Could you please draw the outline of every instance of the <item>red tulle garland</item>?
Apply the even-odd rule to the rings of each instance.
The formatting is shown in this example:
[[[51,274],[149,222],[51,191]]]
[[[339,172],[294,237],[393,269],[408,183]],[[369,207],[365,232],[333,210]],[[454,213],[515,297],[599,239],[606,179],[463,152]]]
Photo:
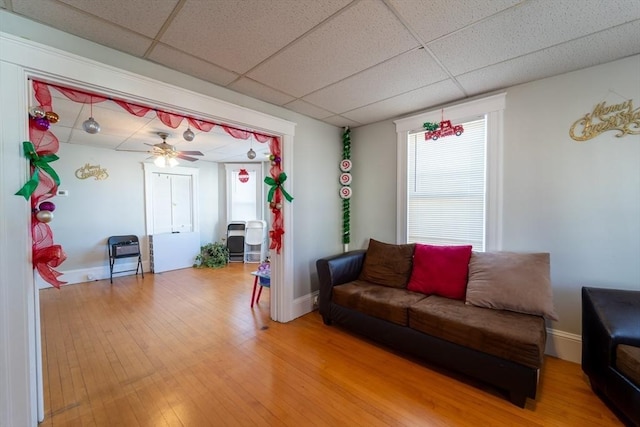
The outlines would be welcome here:
[[[282,243],[282,236],[284,233],[282,214],[280,207],[282,206],[282,193],[279,187],[275,189],[273,201],[276,207],[272,208],[273,217],[272,228],[269,233],[271,242],[270,245],[270,249],[275,249],[278,255],[280,254]],[[279,138],[275,137],[270,140],[270,150],[272,155],[277,159],[281,159],[281,151]],[[276,180],[278,179],[282,171],[281,165],[281,161],[273,161],[270,170],[271,177]]]
[[[56,193],[58,188],[53,179],[45,172],[39,169],[39,183],[31,197],[32,216],[31,220],[32,242],[32,262],[33,266],[44,280],[57,288],[66,283],[57,279],[62,273],[57,272],[54,268],[59,266],[66,259],[66,255],[60,245],[55,245],[53,241],[53,233],[49,225],[38,221],[35,214],[40,203],[53,197]],[[37,129],[33,120],[29,120],[29,137],[35,148],[36,153],[40,155],[55,154],[59,148],[59,141],[52,132]],[[48,87],[42,83],[33,80],[33,87],[36,100],[45,111],[52,111],[51,96]],[[31,174],[36,169],[31,165]]]
[[[228,125],[210,122],[163,111],[156,110],[150,107],[142,106],[121,100],[112,100],[117,104],[131,114],[142,117],[153,110],[162,123],[173,129],[177,128],[185,117],[191,127],[204,132],[209,132],[217,125],[233,138],[246,140],[253,136],[258,142],[263,143],[269,142],[271,155],[278,161],[273,161],[270,170],[270,175],[276,180],[282,171],[280,141],[278,137],[247,130],[239,129]],[[33,80],[34,94],[44,111],[52,111],[50,87],[57,90],[69,99],[76,102],[88,104],[103,102],[109,99],[105,96]],[[30,122],[30,138],[35,147],[38,154],[52,154],[58,151],[59,143],[56,137],[49,131],[41,131],[37,129]],[[273,208],[272,230],[270,232],[270,247],[280,254],[284,230],[281,209]],[[46,262],[51,273],[44,277],[42,272],[45,268],[36,267],[34,254],[34,266],[48,282],[57,287],[62,283],[56,279],[61,274],[50,268],[57,267],[66,257],[61,248],[58,254],[47,250],[46,255],[59,255]],[[48,189],[50,194],[46,197],[40,199],[34,204],[36,197],[32,197],[32,207],[36,207],[42,201],[53,196],[58,188],[54,186]],[[275,192],[273,201],[280,207],[282,203],[282,195],[279,187]],[[38,259],[43,263],[47,256],[39,256]],[[41,183],[38,188],[42,185],[43,177],[41,173]],[[48,232],[52,235],[50,228]]]

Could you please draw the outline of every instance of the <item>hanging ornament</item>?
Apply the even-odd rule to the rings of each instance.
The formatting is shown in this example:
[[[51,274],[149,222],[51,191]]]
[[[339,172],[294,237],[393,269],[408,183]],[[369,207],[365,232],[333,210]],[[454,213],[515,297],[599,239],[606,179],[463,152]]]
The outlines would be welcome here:
[[[252,160],[255,159],[256,155],[256,153],[251,147],[250,149],[247,153],[247,158]]]
[[[443,109],[442,111],[442,119],[439,124],[434,123],[430,122],[426,122],[422,125],[426,131],[425,134],[425,140],[436,140],[440,138],[454,135],[459,136],[464,132],[463,125],[452,125],[451,120],[445,120],[443,116]]]
[[[36,217],[39,222],[44,223],[48,223],[52,221],[53,217],[53,213],[47,210],[41,210],[37,212]]]
[[[249,174],[247,170],[245,169],[240,169],[239,174],[238,172],[239,181],[242,183],[247,183],[249,180]]]
[[[42,118],[46,117],[46,111],[42,108],[39,106],[34,107],[30,108],[29,113],[31,117],[36,118]]]
[[[48,123],[54,124],[58,122],[59,121],[59,117],[57,113],[53,112],[46,112],[45,118],[50,122]]]
[[[34,121],[35,127],[39,130],[43,131],[47,131],[49,128],[50,124],[46,117],[41,117],[33,119]]]
[[[188,129],[183,133],[183,137],[186,141],[190,142],[194,140],[195,136],[194,132],[188,126]]]
[[[46,201],[39,204],[39,210],[43,210],[52,212],[54,211],[56,207],[54,203],[49,201]]]
[[[343,199],[350,199],[352,195],[352,189],[349,187],[345,186],[340,189],[340,197]]]
[[[100,132],[101,128],[99,124],[93,117],[92,111],[92,107],[93,103],[91,98],[90,105],[90,118],[83,122],[83,128],[87,133],[92,134],[96,134]]]
[[[340,164],[340,170],[343,172],[348,172],[350,171],[352,167],[352,163],[351,160],[347,159],[343,159]]]

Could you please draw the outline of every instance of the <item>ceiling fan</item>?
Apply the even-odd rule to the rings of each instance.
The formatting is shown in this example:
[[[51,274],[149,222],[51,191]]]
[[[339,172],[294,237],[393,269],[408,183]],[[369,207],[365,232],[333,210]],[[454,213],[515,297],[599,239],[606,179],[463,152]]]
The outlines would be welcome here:
[[[155,158],[154,162],[156,165],[161,167],[166,166],[174,166],[178,164],[176,158],[178,158],[192,162],[199,159],[190,156],[201,156],[204,154],[199,151],[178,151],[174,146],[167,143],[166,138],[170,135],[165,132],[157,132],[157,134],[162,139],[162,143],[152,144],[145,144],[152,147],[151,153]]]

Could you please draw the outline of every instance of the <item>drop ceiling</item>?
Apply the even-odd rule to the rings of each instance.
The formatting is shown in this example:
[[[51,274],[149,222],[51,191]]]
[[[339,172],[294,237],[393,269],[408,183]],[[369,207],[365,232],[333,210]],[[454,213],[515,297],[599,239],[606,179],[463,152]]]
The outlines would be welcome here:
[[[356,127],[522,83],[576,70],[640,53],[640,0],[490,0],[167,0],[145,1],[117,0],[0,0],[0,6],[11,12],[92,41],[168,67],[224,87],[335,125]],[[122,148],[148,137],[157,126],[152,120],[143,127],[132,118],[122,117]],[[74,112],[76,121],[68,134],[73,134],[86,111]],[[205,135],[197,135],[189,150],[201,142],[207,148]],[[104,135],[103,145],[112,147],[115,143]],[[184,129],[177,129],[172,137],[179,138]],[[125,124],[131,133],[138,125],[139,131],[125,135]],[[112,118],[106,115],[100,121],[105,124]],[[238,141],[225,137],[227,145]]]

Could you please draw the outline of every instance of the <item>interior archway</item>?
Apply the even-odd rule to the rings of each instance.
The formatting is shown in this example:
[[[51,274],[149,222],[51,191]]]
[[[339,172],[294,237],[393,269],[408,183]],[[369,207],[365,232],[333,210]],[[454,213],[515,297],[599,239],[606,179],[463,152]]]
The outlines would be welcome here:
[[[224,122],[281,136],[283,169],[292,178],[294,123],[142,76],[112,67],[20,38],[2,34],[0,38],[2,53],[0,83],[3,93],[3,111],[5,124],[1,130],[3,155],[0,163],[6,176],[19,188],[28,176],[28,162],[19,148],[9,149],[9,144],[28,140],[29,78],[51,82],[125,99],[145,105],[155,105],[160,109],[181,112],[217,122]],[[22,365],[11,365],[16,374],[10,378],[8,386],[15,394],[15,401],[24,401],[25,411],[33,414],[33,418],[42,419],[43,415],[38,293],[34,283],[29,236],[30,209],[23,200],[3,196],[3,200],[10,200],[6,207],[7,215],[2,221],[3,229],[8,231],[2,237],[3,243],[12,242],[16,249],[13,253],[1,254],[0,265],[7,267],[3,282],[12,284],[2,286],[3,295],[8,297],[0,304],[4,311],[17,314],[8,317],[3,329],[1,346],[12,347],[11,360],[23,360]],[[293,257],[292,206],[286,203],[282,208],[285,231],[281,254],[272,254],[272,283],[271,316],[274,321],[286,322],[292,319],[293,285],[291,266]],[[27,330],[27,336],[10,342],[12,335],[7,331],[14,330]]]

